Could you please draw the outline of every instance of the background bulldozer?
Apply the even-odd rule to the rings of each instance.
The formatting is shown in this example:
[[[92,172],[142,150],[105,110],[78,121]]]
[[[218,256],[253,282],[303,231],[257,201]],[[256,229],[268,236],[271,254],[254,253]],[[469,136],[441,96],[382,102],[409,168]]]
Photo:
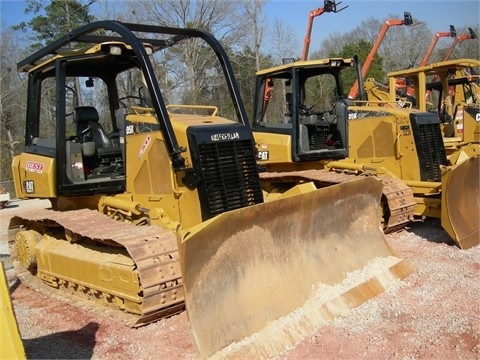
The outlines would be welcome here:
[[[101,21],[85,25],[19,62],[18,70],[27,73],[29,81],[24,152],[14,157],[12,165],[16,193],[19,198],[46,198],[51,201],[52,209],[23,213],[11,219],[9,231],[10,250],[17,275],[26,285],[49,294],[56,292],[83,299],[106,315],[111,315],[131,326],[140,326],[187,309],[194,344],[200,356],[207,357],[240,340],[245,346],[244,354],[273,356],[290,344],[309,334],[324,321],[338,315],[383,291],[392,282],[407,276],[413,270],[409,263],[395,256],[379,227],[377,206],[383,185],[374,179],[364,179],[319,190],[309,182],[293,187],[280,198],[265,203],[258,171],[253,137],[230,64],[222,47],[212,35],[198,30]],[[167,104],[158,79],[166,80],[169,74],[159,63],[169,58],[170,49],[189,42],[212,52],[225,78],[226,109],[234,109],[236,122],[219,115],[224,108],[209,105]],[[307,304],[322,312],[309,321],[291,322],[292,334],[277,334],[274,341],[247,341],[276,321],[280,321]],[[341,289],[334,293],[323,291],[333,287]]]
[[[389,104],[388,100],[392,100],[389,106],[409,107],[437,114],[440,120],[440,127],[448,165],[444,170],[442,181],[443,193],[441,206],[448,211],[441,211],[442,225],[452,238],[470,238],[474,242],[469,241],[461,247],[466,247],[470,244],[478,244],[479,213],[478,194],[479,190],[478,186],[480,145],[480,91],[478,71],[480,70],[480,61],[473,59],[456,59],[443,61],[415,68],[388,73],[389,85],[383,89],[375,84],[370,79],[364,84],[368,100],[377,99],[386,100],[383,105]],[[398,84],[408,84],[402,91],[399,98]],[[438,218],[438,213],[432,215]]]
[[[469,34],[457,34],[454,26],[450,24],[450,31],[436,33],[418,67],[395,71],[388,74],[388,84],[382,84],[371,78],[365,79],[364,88],[367,100],[375,102],[384,102],[382,106],[413,107],[422,111],[432,111],[437,113],[441,121],[442,132],[449,163],[453,165],[479,154],[480,127],[479,122],[480,86],[479,80],[480,62],[475,59],[464,59],[448,60],[459,41],[470,39],[477,39],[475,32],[469,27]],[[454,39],[442,61],[428,64],[429,59],[437,42],[440,37],[449,37]],[[366,77],[365,64],[362,69],[362,79]]]
[[[443,141],[440,118],[437,113],[410,108],[399,108],[396,101],[367,101],[346,99],[341,73],[356,68],[357,78],[361,85],[360,63],[352,59],[330,58],[319,60],[291,62],[284,65],[258,72],[256,84],[256,105],[254,109],[253,128],[258,154],[258,161],[265,171],[260,174],[264,187],[272,197],[287,191],[293,185],[312,180],[318,188],[352,180],[361,176],[374,176],[384,183],[381,205],[384,229],[388,231],[406,224],[415,216],[423,216],[441,218],[442,225],[459,247],[466,249],[479,244],[479,154],[454,164],[449,163]],[[362,84],[359,99],[366,99]]]
[[[406,70],[388,73],[389,81],[389,88],[400,79],[410,82],[415,98],[415,108],[424,111],[431,111],[437,113],[441,120],[442,126],[442,133],[447,153],[453,164],[465,159],[465,156],[471,157],[480,154],[480,94],[479,75],[473,71],[480,71],[480,61],[473,59],[456,59],[444,61]],[[393,95],[393,91],[389,91],[390,100]]]

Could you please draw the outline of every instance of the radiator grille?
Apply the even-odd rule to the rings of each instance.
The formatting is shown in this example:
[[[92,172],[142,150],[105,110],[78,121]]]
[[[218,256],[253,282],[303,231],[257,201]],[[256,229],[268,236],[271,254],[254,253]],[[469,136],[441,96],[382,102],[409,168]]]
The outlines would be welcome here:
[[[262,201],[262,192],[259,185],[256,164],[250,141],[240,141],[236,142],[231,142],[215,143],[199,145],[201,164],[204,184],[208,201],[209,213],[213,216],[219,213],[255,204]]]
[[[441,181],[441,174],[440,165],[447,165],[447,159],[440,127],[440,122],[436,116],[432,114],[427,114],[430,116],[423,116],[417,115],[412,117],[412,126],[414,130],[414,136],[420,163],[422,181]]]
[[[202,212],[203,221],[224,212],[256,204],[263,202],[263,194],[260,184],[253,143],[251,135],[244,135],[241,130],[237,139],[226,141],[208,141],[209,136],[204,129],[190,132],[192,155],[195,170],[202,180],[198,188]]]

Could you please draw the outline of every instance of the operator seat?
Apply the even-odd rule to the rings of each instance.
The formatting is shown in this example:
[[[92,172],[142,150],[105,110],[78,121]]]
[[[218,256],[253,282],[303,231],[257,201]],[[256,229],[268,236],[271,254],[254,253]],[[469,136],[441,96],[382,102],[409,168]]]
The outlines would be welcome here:
[[[74,113],[74,120],[77,124],[77,139],[82,143],[90,141],[94,142],[97,149],[101,148],[110,147],[112,146],[112,142],[111,142],[101,124],[98,123],[99,117],[97,110],[91,106],[83,106],[75,108]]]
[[[113,144],[112,140],[107,135],[101,124],[99,124],[99,116],[97,110],[91,106],[81,106],[74,109],[74,120],[77,124],[77,139],[82,145],[82,152],[85,158],[86,166],[91,169],[95,169],[95,173],[101,174],[122,171],[123,167],[123,161],[122,150],[120,146]],[[94,144],[94,147],[90,146]]]

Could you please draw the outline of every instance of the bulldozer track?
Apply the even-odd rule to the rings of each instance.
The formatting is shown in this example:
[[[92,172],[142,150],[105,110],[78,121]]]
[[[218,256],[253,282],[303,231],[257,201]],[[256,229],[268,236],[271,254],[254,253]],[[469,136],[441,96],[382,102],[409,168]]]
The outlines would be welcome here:
[[[412,189],[410,188],[400,179],[387,176],[374,176],[383,183],[383,187],[382,196],[388,205],[387,209],[383,209],[383,212],[388,211],[387,222],[383,224],[383,231],[387,233],[398,230],[402,228],[413,219],[416,203]],[[281,172],[261,172],[260,177],[261,181],[276,182],[300,182],[313,181],[317,187],[324,187],[354,180],[363,175],[342,172],[323,170],[301,170],[303,171]]]
[[[9,245],[14,267],[18,277],[26,286],[46,295],[79,307],[119,321],[131,327],[138,327],[178,313],[184,310],[184,296],[176,236],[170,231],[162,229],[156,226],[147,226],[141,227],[111,219],[95,210],[85,209],[61,212],[48,209],[44,209],[12,218],[9,229]],[[138,315],[100,304],[57,290],[45,283],[22,266],[18,260],[15,245],[15,236],[20,230],[60,228],[78,238],[87,238],[94,241],[115,246],[121,246],[125,248],[136,266],[142,291],[142,313]]]

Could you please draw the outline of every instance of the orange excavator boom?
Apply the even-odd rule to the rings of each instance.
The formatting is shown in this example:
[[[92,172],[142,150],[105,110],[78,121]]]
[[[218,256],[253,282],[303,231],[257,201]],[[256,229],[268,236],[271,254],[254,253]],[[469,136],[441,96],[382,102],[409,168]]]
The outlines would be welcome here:
[[[470,39],[476,39],[478,38],[476,34],[473,30],[472,28],[468,28],[469,32],[468,34],[461,34],[457,36],[455,36],[455,38],[444,58],[443,61],[447,61],[452,53],[458,42]],[[426,100],[429,101],[430,99],[431,90],[427,90],[426,96]],[[432,82],[436,82],[438,79],[438,75],[434,75]],[[450,91],[452,92],[454,91],[453,87],[450,87]]]
[[[437,32],[434,36],[427,51],[424,56],[419,65],[419,66],[423,66],[427,65],[429,59],[432,53],[434,48],[441,37],[449,37],[456,38],[457,35],[455,27],[452,25],[450,25],[450,31],[448,32]]]
[[[331,12],[336,13],[342,11],[349,6],[342,7],[344,8],[337,9],[337,5],[341,5],[341,2],[337,3],[333,0],[324,0],[324,6],[310,11],[308,20],[307,24],[307,28],[306,35],[304,39],[304,46],[302,52],[301,60],[305,62],[308,58],[309,47],[311,42],[311,35],[313,24],[314,18],[319,16],[326,12]]]
[[[457,42],[463,41],[469,39],[476,39],[478,38],[472,28],[468,28],[469,32],[468,34],[461,34],[455,37],[455,38],[452,44],[446,54],[443,60],[444,61],[448,60],[448,59],[456,46],[459,43]]]
[[[363,65],[361,73],[363,80],[369,71],[377,53],[378,49],[384,38],[388,30],[391,26],[395,26],[404,25],[408,26],[413,24],[413,20],[409,12],[404,12],[404,20],[396,19],[392,19],[385,21],[375,42],[371,50],[367,56]],[[359,88],[358,80],[356,80],[351,89],[349,95],[349,99],[355,99],[358,95],[358,86]]]

